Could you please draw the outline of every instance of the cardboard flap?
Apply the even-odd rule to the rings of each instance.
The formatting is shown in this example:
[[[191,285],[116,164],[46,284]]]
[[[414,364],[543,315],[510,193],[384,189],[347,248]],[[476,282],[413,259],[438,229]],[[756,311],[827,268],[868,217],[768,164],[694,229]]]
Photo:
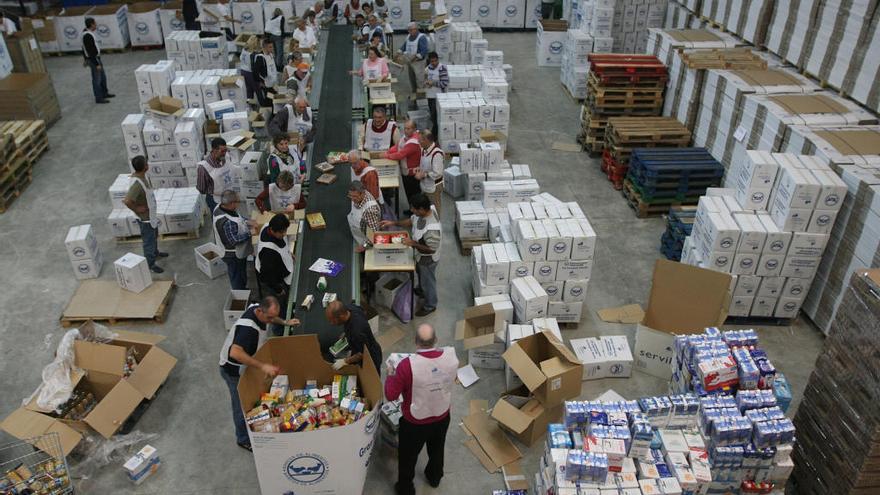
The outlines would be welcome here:
[[[492,411],[492,417],[505,427],[517,434],[523,433],[531,424],[533,418],[525,414],[516,407],[508,402],[505,398],[501,398],[495,404]]]
[[[880,133],[874,130],[847,130],[845,131],[816,131],[815,134],[834,146],[837,151],[843,155],[880,155]]]
[[[50,417],[20,407],[3,420],[0,427],[9,434],[21,440],[30,440],[50,432],[58,433],[64,455],[68,455],[83,437],[76,430]],[[31,443],[39,448],[39,442],[33,440]]]
[[[358,367],[358,376],[359,386],[365,398],[369,400],[371,407],[375,409],[381,402],[384,396],[384,392],[379,373],[370,357],[369,352],[365,344],[362,350],[364,357],[362,361],[362,366]]]
[[[643,324],[654,329],[670,333],[686,334],[703,332],[703,328],[722,325],[726,316],[724,309],[729,298],[730,274],[723,273],[661,259],[655,263],[649,302]]]
[[[167,338],[162,335],[140,332],[124,330],[120,330],[112,329],[116,336],[113,341],[118,341],[132,343],[150,345],[155,345],[165,340]]]
[[[88,370],[119,376],[123,375],[126,356],[126,348],[118,345],[104,344],[78,340],[74,342],[75,364],[79,367]]]
[[[465,320],[460,320],[456,322],[454,336],[455,340],[463,340],[465,331]]]
[[[524,475],[520,463],[515,462],[501,467],[505,484],[508,490],[521,490],[526,493],[530,487],[529,479]]]
[[[85,418],[85,422],[104,437],[109,439],[122,425],[144,398],[141,393],[125,380],[121,380],[116,385],[97,405]]]
[[[541,331],[546,336],[548,341],[562,356],[566,360],[570,363],[575,364],[581,364],[580,360],[576,357],[572,351],[566,347],[563,343],[559,341],[553,333],[549,331]]]
[[[497,466],[503,466],[522,457],[521,453],[500,428],[497,424],[492,423],[488,415],[484,412],[478,412],[467,416],[463,418],[463,423],[471,433],[493,463]]]
[[[747,83],[753,86],[774,86],[795,85],[799,86],[804,83],[794,75],[782,70],[773,69],[759,70],[746,69],[744,70],[736,70],[732,71]]]
[[[153,347],[140,362],[133,372],[126,380],[143,395],[146,399],[152,399],[159,387],[164,383],[171,371],[177,363],[177,359],[158,347]]]
[[[565,363],[558,357],[554,357],[540,362],[540,367],[545,376],[555,376],[563,373],[572,367],[572,365]]]
[[[503,353],[502,357],[509,366],[527,387],[531,391],[533,391],[541,386],[545,382],[546,377],[534,363],[525,351],[518,344],[514,344]]]

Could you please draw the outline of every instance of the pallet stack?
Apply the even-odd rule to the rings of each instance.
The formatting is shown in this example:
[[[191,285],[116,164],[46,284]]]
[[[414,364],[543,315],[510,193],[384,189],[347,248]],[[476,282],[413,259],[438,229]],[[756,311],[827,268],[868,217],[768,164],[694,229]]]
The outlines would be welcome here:
[[[12,201],[19,196],[30,183],[32,179],[32,169],[36,160],[48,147],[45,122],[39,119],[38,121],[22,121],[0,122],[0,213],[4,213]]]
[[[0,135],[12,135],[17,149],[21,150],[31,165],[35,164],[40,155],[48,150],[48,139],[46,131],[46,123],[42,120],[18,120],[14,121],[0,121]]]
[[[691,132],[675,119],[670,117],[615,117],[608,119],[604,139],[605,145],[602,155],[601,167],[613,185],[614,189],[621,190],[626,176],[631,153],[637,148],[651,148],[684,147],[690,144]]]
[[[609,118],[621,116],[660,116],[663,104],[663,92],[668,76],[666,68],[654,55],[592,53],[588,58],[591,65],[588,77],[588,94],[581,111],[582,131],[578,137],[585,150],[590,153],[599,153],[605,148],[605,128]]]
[[[696,212],[696,207],[692,206],[677,206],[672,208],[668,211],[666,230],[661,237],[661,244],[660,251],[667,259],[675,261],[680,261],[685,238],[691,234]]]
[[[623,189],[623,193],[639,218],[643,218],[668,212],[670,207],[684,205],[696,205],[700,197],[706,193],[706,189],[720,184],[724,171],[723,166],[717,161],[703,148],[653,149],[642,148],[633,152]]]

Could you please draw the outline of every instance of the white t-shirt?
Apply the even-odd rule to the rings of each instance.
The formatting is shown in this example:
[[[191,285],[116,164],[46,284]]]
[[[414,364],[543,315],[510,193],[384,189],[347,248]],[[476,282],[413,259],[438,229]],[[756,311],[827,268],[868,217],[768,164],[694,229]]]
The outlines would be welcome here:
[[[5,32],[3,33],[11,34],[17,31],[16,25],[11,19],[4,17],[2,25],[0,25],[0,32]]]
[[[314,46],[317,42],[317,41],[313,32],[307,28],[305,31],[298,29],[294,30],[292,37],[298,42],[300,47],[306,48],[310,48]]]

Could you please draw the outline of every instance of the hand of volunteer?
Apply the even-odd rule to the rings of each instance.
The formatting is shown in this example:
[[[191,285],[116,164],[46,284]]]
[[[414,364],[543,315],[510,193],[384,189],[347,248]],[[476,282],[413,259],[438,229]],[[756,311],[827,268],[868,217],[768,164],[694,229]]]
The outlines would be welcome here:
[[[366,247],[362,245],[357,245],[354,250],[355,250],[356,253],[362,253],[366,251]]]
[[[402,241],[402,242],[405,246],[412,247],[418,244],[413,240],[409,238],[404,238]]]
[[[334,370],[339,370],[345,366],[347,364],[344,359],[338,359],[334,361],[333,365],[332,365]]]
[[[428,175],[423,171],[419,170],[415,172],[415,178],[420,180],[426,177]]]
[[[396,370],[395,368],[389,365],[387,365],[386,368],[386,374],[389,376],[391,376],[395,374]]]
[[[267,363],[261,364],[261,370],[265,373],[271,377],[278,375],[281,371],[280,367]]]
[[[249,219],[245,221],[247,225],[252,228],[256,228],[258,225],[256,221],[252,219]]]
[[[285,210],[285,212],[290,213],[295,211],[295,205],[288,205]]]
[[[396,226],[396,225],[395,221],[387,220],[381,220],[379,224],[381,229],[382,228],[386,228]]]
[[[433,82],[430,80],[425,80],[424,84],[426,87],[430,87],[433,86]]]
[[[291,318],[293,319],[286,320],[285,323],[286,326],[297,326],[301,323],[300,320],[299,320],[295,318]]]

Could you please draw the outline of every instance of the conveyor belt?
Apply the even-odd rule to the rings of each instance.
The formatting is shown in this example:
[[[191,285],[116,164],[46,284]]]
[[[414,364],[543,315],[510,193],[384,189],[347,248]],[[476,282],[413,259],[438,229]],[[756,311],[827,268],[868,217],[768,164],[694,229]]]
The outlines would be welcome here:
[[[309,97],[310,102],[313,112],[317,112],[320,108],[321,87],[324,79],[323,77],[326,60],[326,50],[321,48],[314,57],[313,61],[316,68],[312,75],[312,92]],[[329,31],[321,30],[318,36],[318,46],[323,48],[327,43]]]
[[[336,166],[337,181],[330,185],[319,184],[314,181],[321,175],[318,170],[311,169],[307,213],[320,212],[324,217],[327,229],[314,231],[305,224],[299,246],[298,273],[291,288],[291,293],[296,295],[296,315],[302,322],[301,327],[293,329],[294,333],[317,333],[322,349],[326,350],[341,334],[341,327],[334,327],[326,321],[321,301],[323,294],[316,289],[319,275],[307,269],[317,258],[322,257],[343,263],[346,267],[337,277],[328,277],[328,292],[335,292],[339,300],[350,303],[357,294],[355,288],[359,283],[355,261],[352,238],[347,225],[347,216],[351,205],[347,192],[350,181],[350,166],[345,164]],[[321,162],[328,152],[349,150],[352,142],[351,125],[351,77],[348,72],[351,66],[351,26],[331,26],[324,50],[326,54],[323,61],[320,95],[320,112],[316,120],[318,127],[311,155],[310,165]],[[299,305],[307,294],[313,294],[316,299],[308,312]]]

